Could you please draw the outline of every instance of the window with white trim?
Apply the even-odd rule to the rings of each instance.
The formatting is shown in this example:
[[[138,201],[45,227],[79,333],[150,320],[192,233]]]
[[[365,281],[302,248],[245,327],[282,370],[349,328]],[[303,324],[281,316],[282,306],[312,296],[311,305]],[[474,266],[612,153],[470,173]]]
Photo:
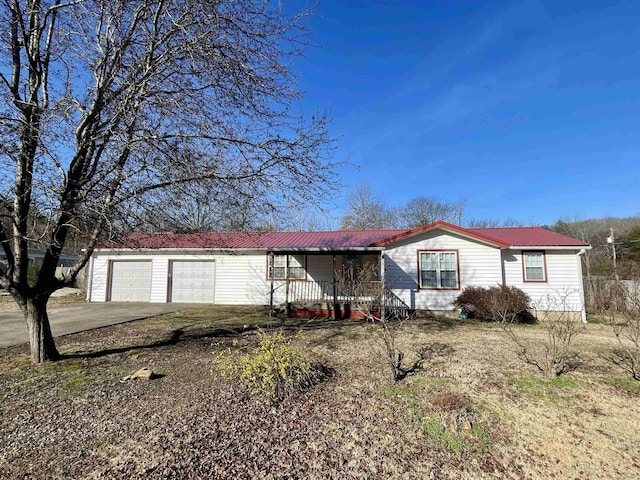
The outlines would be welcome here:
[[[302,255],[273,254],[268,256],[268,279],[278,280],[295,279],[304,279],[306,275],[305,266],[306,257]]]
[[[419,251],[419,279],[421,288],[432,288],[455,289],[459,288],[458,269],[458,256],[456,251]]]
[[[546,281],[544,252],[540,251],[530,251],[528,252],[522,252],[523,258],[523,263],[524,281],[537,281],[542,282]]]

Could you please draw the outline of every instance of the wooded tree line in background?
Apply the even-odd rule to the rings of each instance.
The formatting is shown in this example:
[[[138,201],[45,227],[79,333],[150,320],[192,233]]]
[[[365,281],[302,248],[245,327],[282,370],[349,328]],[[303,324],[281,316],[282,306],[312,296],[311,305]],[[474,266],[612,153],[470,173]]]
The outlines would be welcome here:
[[[621,218],[611,217],[583,220],[559,220],[552,225],[544,227],[556,232],[587,242],[593,247],[587,251],[583,257],[584,272],[585,276],[604,277],[612,277],[614,273],[614,245],[608,241],[612,227],[614,232],[613,239],[615,246],[617,273],[621,279],[628,279],[637,278],[640,271],[640,215]]]
[[[129,227],[136,231],[202,232],[207,231],[272,231],[277,230],[294,231],[392,229],[413,228],[440,220],[473,228],[511,226],[521,226],[522,222],[512,219],[499,220],[491,219],[467,219],[465,215],[466,199],[461,199],[450,202],[431,196],[418,195],[403,205],[391,205],[366,182],[360,182],[346,196],[342,217],[336,218],[333,211],[329,212],[312,204],[292,202],[275,206],[249,190],[223,188],[211,182],[200,182],[194,185],[177,185],[159,194],[141,199],[137,217],[129,222]],[[162,210],[162,217],[156,214]]]

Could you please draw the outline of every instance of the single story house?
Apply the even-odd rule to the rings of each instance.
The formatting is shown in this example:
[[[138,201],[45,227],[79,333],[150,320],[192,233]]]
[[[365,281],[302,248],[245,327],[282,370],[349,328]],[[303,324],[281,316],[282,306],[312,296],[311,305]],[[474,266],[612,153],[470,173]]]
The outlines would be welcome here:
[[[89,267],[88,300],[94,302],[118,301],[203,303],[245,305],[304,304],[303,309],[337,308],[337,304],[349,302],[348,294],[341,291],[337,277],[369,264],[376,273],[374,280],[383,284],[389,302],[411,310],[453,311],[452,303],[465,286],[517,286],[530,296],[537,309],[556,310],[560,308],[554,298],[563,298],[563,308],[584,315],[584,297],[580,255],[590,248],[587,243],[537,227],[499,228],[466,228],[440,221],[414,229],[351,231],[304,232],[202,233],[185,234],[171,233],[133,234],[120,241],[103,245],[94,252]]]

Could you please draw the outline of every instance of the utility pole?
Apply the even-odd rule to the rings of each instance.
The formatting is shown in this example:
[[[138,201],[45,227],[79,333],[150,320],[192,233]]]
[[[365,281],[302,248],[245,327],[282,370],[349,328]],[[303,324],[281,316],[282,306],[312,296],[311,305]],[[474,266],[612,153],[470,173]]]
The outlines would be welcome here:
[[[616,282],[619,282],[619,277],[617,269],[617,261],[616,257],[617,257],[616,251],[615,240],[614,231],[615,231],[613,227],[610,227],[610,237],[607,238],[607,242],[611,244],[612,246],[613,265],[615,280],[616,278]]]

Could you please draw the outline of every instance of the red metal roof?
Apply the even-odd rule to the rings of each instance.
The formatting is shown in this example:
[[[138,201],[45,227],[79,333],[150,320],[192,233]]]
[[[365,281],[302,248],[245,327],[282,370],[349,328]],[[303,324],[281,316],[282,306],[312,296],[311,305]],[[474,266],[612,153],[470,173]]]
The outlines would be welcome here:
[[[557,246],[588,247],[588,243],[538,227],[513,227],[511,228],[490,228],[468,229],[469,230],[487,236],[495,238],[512,246]]]
[[[302,249],[306,248],[335,249],[366,247],[382,239],[398,234],[405,230],[368,230],[366,231],[337,231],[315,232],[275,232],[191,233],[187,234],[171,233],[132,234],[118,242],[112,242],[102,248],[162,249],[166,248],[179,249]]]
[[[468,229],[444,222],[439,221],[432,224],[414,229],[307,232],[247,232],[219,233],[215,232],[201,233],[147,233],[132,234],[119,241],[114,241],[104,244],[99,248],[150,249],[263,249],[267,250],[304,249],[344,249],[383,246],[436,229],[441,229],[479,240],[502,248],[512,246],[534,246],[545,247],[552,246],[587,247],[587,243],[537,227],[493,228]]]

